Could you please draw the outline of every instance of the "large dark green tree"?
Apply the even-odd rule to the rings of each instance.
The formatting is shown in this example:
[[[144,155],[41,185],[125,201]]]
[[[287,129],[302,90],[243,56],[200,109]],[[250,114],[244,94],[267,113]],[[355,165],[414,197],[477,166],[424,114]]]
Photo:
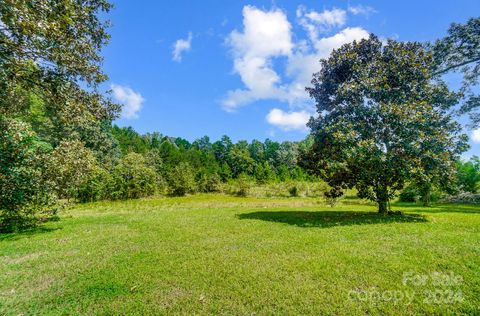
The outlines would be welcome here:
[[[469,113],[473,126],[480,126],[480,96],[474,92],[474,87],[478,87],[480,76],[480,17],[470,19],[464,24],[453,23],[448,30],[448,35],[432,44],[429,45],[432,51],[434,59],[434,74],[439,76],[452,72],[462,73],[463,78],[463,82],[461,90],[465,101],[460,108],[460,114]]]
[[[369,39],[347,44],[334,51],[328,59],[321,60],[321,71],[313,75],[312,86],[306,89],[316,102],[318,116],[308,123],[315,141],[310,155],[310,166],[316,169],[332,188],[330,195],[339,196],[345,188],[357,188],[359,196],[377,202],[381,213],[387,213],[389,202],[408,180],[448,182],[455,171],[455,160],[466,147],[466,136],[461,134],[461,128],[447,112],[457,101],[457,95],[449,91],[444,82],[431,80],[432,58],[419,43],[389,41],[385,44],[372,34]]]
[[[1,0],[0,5],[0,126],[5,127],[0,130],[0,140],[7,143],[0,144],[0,168],[4,177],[17,174],[24,184],[36,182],[30,178],[49,171],[41,170],[42,165],[35,164],[36,159],[26,159],[24,155],[12,155],[7,150],[18,147],[28,153],[35,152],[39,142],[45,142],[53,149],[64,141],[80,141],[95,151],[103,162],[103,155],[111,155],[114,148],[113,138],[108,133],[110,122],[118,114],[119,106],[114,104],[99,91],[99,84],[107,79],[101,68],[101,47],[110,39],[107,33],[108,23],[99,16],[110,10],[111,6],[107,0]],[[38,199],[38,190],[27,190],[21,185],[0,181],[0,192],[10,192],[0,196],[0,213],[10,214],[16,210],[39,209],[45,199]],[[21,125],[23,135],[30,135],[25,138],[12,137],[10,132]],[[30,186],[42,190],[42,186]]]

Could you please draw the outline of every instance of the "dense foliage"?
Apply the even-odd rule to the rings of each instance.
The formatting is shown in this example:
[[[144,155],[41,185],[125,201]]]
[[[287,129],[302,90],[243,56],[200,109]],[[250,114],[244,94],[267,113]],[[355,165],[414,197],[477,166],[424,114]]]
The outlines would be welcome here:
[[[470,160],[465,162],[459,161],[457,165],[458,172],[457,173],[457,178],[458,188],[462,191],[466,192],[475,193],[480,190],[480,161],[479,157],[475,156],[470,159]]]
[[[53,203],[51,192],[52,184],[48,180],[48,175],[44,166],[48,161],[46,153],[49,149],[49,145],[40,141],[30,129],[28,125],[17,120],[4,118],[0,120],[0,230],[13,230],[28,226],[34,223],[36,218],[35,215],[40,212],[46,211]]]
[[[263,142],[256,140],[251,142],[243,141],[233,143],[228,136],[224,136],[219,140],[212,143],[207,136],[198,139],[191,143],[184,139],[165,136],[158,133],[139,134],[130,127],[121,128],[115,125],[112,129],[112,133],[117,140],[120,149],[125,156],[135,153],[141,156],[145,164],[156,172],[158,192],[177,196],[198,192],[220,192],[222,185],[234,181],[238,187],[237,194],[244,195],[247,191],[247,183],[261,185],[282,181],[294,180],[299,181],[315,181],[315,177],[307,174],[305,170],[299,166],[298,161],[307,151],[312,142],[311,137],[299,142],[285,142],[279,143],[268,139]]]
[[[98,90],[98,85],[107,78],[101,70],[101,48],[108,40],[107,28],[108,22],[101,19],[99,14],[110,11],[111,5],[105,0],[78,1],[74,0],[57,1],[41,0],[37,1],[19,0],[0,1],[0,179],[0,225],[5,229],[15,229],[35,223],[41,213],[50,214],[56,209],[52,207],[56,197],[68,198],[75,194],[78,184],[86,177],[96,160],[106,163],[115,157],[115,143],[109,131],[111,122],[119,111],[119,106],[114,104]]]

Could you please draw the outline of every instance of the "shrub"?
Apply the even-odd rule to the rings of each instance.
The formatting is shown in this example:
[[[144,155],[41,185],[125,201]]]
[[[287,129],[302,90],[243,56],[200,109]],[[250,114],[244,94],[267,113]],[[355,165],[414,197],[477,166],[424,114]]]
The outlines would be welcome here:
[[[27,124],[14,120],[0,118],[0,231],[16,231],[33,225],[43,216],[49,216],[55,213],[54,205],[56,201],[53,189],[53,183],[49,182],[48,172],[46,167],[49,156],[48,152],[51,148],[46,144],[40,141]]]
[[[158,181],[157,173],[152,168],[147,166],[144,158],[142,155],[135,153],[130,153],[123,157],[119,164],[114,169],[112,178],[112,184],[110,196],[113,199],[118,199],[139,198],[152,195],[156,192]]]
[[[422,201],[424,206],[428,206],[432,202],[436,202],[442,198],[442,192],[438,188],[434,187],[429,187],[425,189],[420,189],[416,184],[410,184],[406,187],[405,187],[399,195],[399,202],[415,202]]]
[[[403,189],[399,196],[399,201],[402,202],[417,202],[420,197],[420,195],[416,187],[412,185],[409,185]]]
[[[253,185],[252,181],[248,175],[244,173],[243,173],[238,176],[238,177],[235,182],[236,186],[236,190],[235,195],[244,197],[248,195],[250,190],[251,189]]]
[[[86,179],[80,184],[76,193],[76,198],[81,202],[91,202],[109,198],[109,189],[112,184],[112,176],[103,168],[98,167],[92,172],[91,176]]]
[[[170,195],[177,196],[183,196],[189,193],[194,193],[196,187],[194,170],[193,169],[188,162],[182,162],[176,166],[169,172],[168,181],[168,190]]]
[[[476,193],[480,186],[480,158],[474,155],[469,161],[465,162],[459,161],[457,164],[457,181],[459,186],[463,191],[467,192]]]
[[[83,143],[79,141],[62,141],[54,150],[51,155],[49,166],[51,176],[56,185],[56,190],[61,198],[70,198],[76,195],[76,191],[83,182],[92,177],[94,172],[97,167],[97,162],[93,152],[89,149],[84,147]]]
[[[299,195],[299,191],[297,187],[298,186],[293,185],[295,186],[292,186],[289,190],[289,192],[290,196],[295,197],[297,197]]]
[[[203,174],[197,182],[197,185],[200,191],[208,193],[211,192],[219,192],[221,189],[221,179],[219,175],[215,173],[216,174],[209,174],[211,175]]]

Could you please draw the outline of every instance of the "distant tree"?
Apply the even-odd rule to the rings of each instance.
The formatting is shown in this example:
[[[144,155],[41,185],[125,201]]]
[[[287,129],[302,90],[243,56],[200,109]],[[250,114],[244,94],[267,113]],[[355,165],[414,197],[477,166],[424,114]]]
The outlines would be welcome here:
[[[245,173],[241,173],[238,177],[236,181],[236,185],[237,189],[236,191],[236,195],[244,197],[248,195],[252,186],[252,181],[250,177],[246,174]]]
[[[165,166],[161,156],[160,150],[157,148],[155,148],[150,150],[145,153],[145,160],[146,164],[155,170],[158,175],[165,175]]]
[[[297,165],[297,161],[299,153],[298,150],[298,144],[294,142],[286,141],[282,143],[281,143],[277,151],[276,157],[278,165],[282,166],[286,166],[289,170],[293,170]]]
[[[230,167],[227,163],[223,163],[220,167],[219,174],[222,180],[222,181],[226,182],[231,179],[232,179],[232,171]]]
[[[75,190],[75,197],[78,201],[83,203],[88,202],[92,202],[111,198],[111,191],[113,180],[112,175],[106,170],[99,166],[96,166],[89,176],[84,179]]]
[[[210,142],[210,138],[207,136],[205,136],[201,138],[197,140],[196,140],[192,143],[192,147],[193,147],[204,152],[208,152],[212,149],[212,145]]]
[[[187,150],[191,148],[191,144],[185,139],[178,137],[176,137],[174,142],[177,147],[178,148],[180,149]]]
[[[245,143],[239,142],[233,146],[229,154],[230,167],[232,171],[233,177],[236,177],[243,173],[250,175],[252,175],[255,167],[255,162],[251,156],[248,150],[248,145],[245,145]]]
[[[214,174],[201,174],[199,180],[198,178],[197,184],[199,191],[204,192],[216,192],[220,191],[221,185],[221,180],[220,176],[216,173],[212,173]]]
[[[265,153],[265,158],[268,162],[272,164],[272,166],[276,168],[279,167],[277,156],[277,153],[280,147],[280,144],[267,138],[264,143]]]
[[[387,213],[389,202],[408,180],[441,176],[446,182],[455,171],[455,162],[459,154],[466,149],[466,136],[461,134],[461,128],[446,111],[457,103],[457,96],[449,91],[443,82],[431,80],[433,62],[429,55],[419,43],[389,41],[385,44],[372,34],[369,39],[347,44],[334,51],[328,59],[321,61],[321,71],[313,75],[312,87],[306,89],[316,102],[318,116],[309,122],[315,141],[311,151],[313,166],[332,188],[332,196],[340,195],[343,189],[356,187],[359,196],[377,202],[379,213]],[[442,161],[430,166],[428,161]],[[434,170],[441,167],[441,171]]]
[[[213,149],[215,157],[220,164],[229,163],[229,154],[233,146],[233,144],[231,140],[228,136],[224,135],[223,135],[221,139],[222,140],[216,141],[213,145]]]
[[[463,83],[461,91],[465,98],[465,102],[460,109],[460,114],[469,113],[473,126],[480,126],[480,96],[474,92],[472,88],[478,86],[480,77],[480,17],[470,19],[464,24],[453,23],[448,30],[448,35],[441,39],[430,45],[433,54],[434,62],[434,75],[443,75],[450,72],[460,72],[463,76]]]
[[[258,140],[254,140],[249,144],[248,148],[250,153],[250,156],[258,163],[263,163],[265,160],[265,151],[264,144]]]
[[[162,160],[165,167],[165,170],[169,170],[174,167],[174,166],[179,164],[182,159],[181,156],[181,151],[175,143],[171,141],[172,140],[167,137],[165,137],[162,141],[158,150],[159,152],[160,157]]]
[[[263,184],[270,182],[275,180],[276,178],[275,170],[272,168],[268,162],[262,162],[264,163],[259,163],[256,165],[254,174],[256,179],[258,183]]]
[[[479,190],[480,186],[480,158],[474,155],[470,160],[465,162],[459,161],[457,165],[458,173],[457,178],[458,176],[458,184],[461,190],[467,192],[475,193]]]
[[[144,139],[148,145],[148,148],[151,149],[156,149],[159,147],[162,140],[164,136],[160,133],[158,132],[154,132],[152,133],[148,133],[143,136]]]
[[[149,149],[149,145],[147,139],[138,133],[131,127],[123,127],[113,126],[112,131],[113,135],[118,142],[120,148],[123,154],[126,154],[131,152],[140,153],[145,153]]]

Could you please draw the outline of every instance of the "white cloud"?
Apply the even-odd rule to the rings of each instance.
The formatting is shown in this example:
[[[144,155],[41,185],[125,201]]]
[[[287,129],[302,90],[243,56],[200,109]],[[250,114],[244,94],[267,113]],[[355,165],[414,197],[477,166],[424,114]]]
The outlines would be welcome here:
[[[313,11],[313,10],[307,12],[306,8],[304,6],[300,6],[297,8],[296,15],[299,23],[309,34],[311,38],[316,38],[319,36],[319,32],[324,32],[329,30],[334,27],[340,27],[345,25],[347,17],[345,10],[335,8],[331,10],[325,10],[322,12]]]
[[[372,14],[377,12],[375,9],[369,6],[364,6],[360,4],[359,5],[353,6],[348,6],[348,11],[354,15],[363,15],[367,17],[368,17]]]
[[[172,55],[172,59],[177,62],[181,62],[182,60],[182,54],[191,50],[191,45],[193,37],[191,32],[189,32],[188,35],[187,39],[179,39],[174,43],[173,48]]]
[[[263,11],[252,6],[245,6],[243,9],[243,24],[244,28],[242,32],[235,30],[231,32],[226,41],[231,50],[234,57],[234,72],[240,75],[242,81],[245,85],[246,89],[239,89],[228,92],[227,97],[222,103],[224,109],[230,111],[243,104],[259,99],[274,98],[282,93],[277,86],[280,80],[280,78],[271,65],[272,58],[280,56],[286,56],[290,55],[293,45],[291,38],[291,26],[284,12],[278,9],[273,9],[269,11]]]
[[[113,93],[113,98],[119,103],[123,104],[122,110],[121,117],[129,119],[138,118],[138,113],[141,109],[142,105],[145,100],[140,93],[134,91],[128,87],[115,84],[111,84],[110,87]]]
[[[306,111],[296,111],[286,112],[278,108],[274,108],[268,113],[267,118],[267,122],[272,125],[276,126],[285,131],[299,130],[303,130],[303,131],[307,130],[306,125],[312,115]]]
[[[309,11],[301,5],[297,10],[297,21],[307,31],[307,38],[299,38],[295,43],[292,39],[292,27],[284,12],[278,9],[274,9],[267,11],[250,6],[245,6],[243,10],[243,31],[233,30],[225,41],[232,51],[234,72],[239,75],[245,87],[226,92],[226,98],[222,100],[222,105],[225,110],[232,111],[242,105],[261,100],[275,100],[288,103],[290,109],[288,113],[278,109],[273,109],[267,116],[267,122],[284,130],[305,129],[305,124],[313,110],[313,102],[304,89],[309,85],[313,74],[320,70],[319,60],[328,57],[333,50],[347,43],[369,37],[369,33],[361,27],[347,27],[330,36],[320,36],[321,33],[334,27],[342,27],[346,22],[346,11],[338,9],[326,10],[320,13],[315,11]],[[301,124],[293,123],[301,121]]]
[[[353,42],[355,40],[360,40],[364,38],[368,38],[369,34],[367,31],[360,27],[355,27],[351,28],[349,27],[330,37],[322,38],[314,42],[314,45],[317,50],[318,54],[322,58],[327,58],[334,49],[338,48],[347,43]]]
[[[480,129],[477,129],[472,132],[472,137],[471,137],[473,142],[478,143],[480,143]]]

